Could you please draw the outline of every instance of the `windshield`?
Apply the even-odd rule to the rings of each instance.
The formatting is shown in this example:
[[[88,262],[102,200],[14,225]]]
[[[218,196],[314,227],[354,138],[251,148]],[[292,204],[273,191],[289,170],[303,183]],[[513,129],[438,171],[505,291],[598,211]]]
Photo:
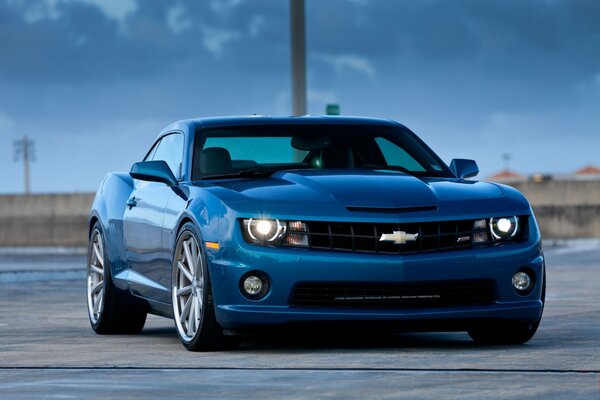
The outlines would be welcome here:
[[[401,127],[361,125],[257,125],[207,129],[199,130],[196,134],[192,180],[202,179],[236,177],[250,175],[268,174],[280,170],[311,169],[367,169],[387,171],[398,171],[418,176],[449,177],[453,176],[444,163],[419,139],[412,133]]]

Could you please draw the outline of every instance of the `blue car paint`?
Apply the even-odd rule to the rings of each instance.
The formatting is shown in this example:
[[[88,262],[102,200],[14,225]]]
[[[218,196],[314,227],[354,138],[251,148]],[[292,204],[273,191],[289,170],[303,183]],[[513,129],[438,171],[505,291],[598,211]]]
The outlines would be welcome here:
[[[206,251],[218,322],[226,329],[233,329],[291,322],[314,321],[392,320],[396,321],[479,318],[500,318],[524,321],[536,321],[542,313],[541,288],[544,272],[544,262],[539,231],[529,203],[518,191],[508,186],[450,178],[417,178],[403,173],[363,170],[322,170],[280,171],[269,177],[190,182],[195,131],[210,127],[261,124],[369,124],[375,126],[402,126],[396,122],[362,118],[330,117],[250,118],[215,118],[181,121],[168,126],[158,137],[177,131],[185,136],[185,149],[181,178],[178,186],[169,187],[163,184],[137,181],[122,173],[109,174],[100,186],[90,213],[90,226],[98,220],[104,231],[113,281],[124,293],[143,300],[151,312],[171,318],[171,277],[172,259],[178,232],[184,222],[190,221],[197,227],[203,241],[218,242],[221,248]],[[520,243],[506,243],[484,248],[406,255],[361,254],[301,249],[270,248],[246,243],[242,236],[238,219],[261,216],[281,219],[368,222],[418,222],[486,218],[506,215],[528,216],[528,241]],[[294,283],[305,281],[372,282],[427,281],[433,277],[437,280],[489,278],[496,280],[498,299],[495,304],[483,306],[389,310],[289,307],[289,297]],[[272,286],[267,296],[259,301],[248,300],[239,292],[239,280],[246,272],[259,269],[269,276]],[[526,296],[517,295],[511,287],[511,276],[522,267],[529,267],[535,274],[536,287]],[[347,206],[370,207],[406,207],[436,205],[436,210],[397,214],[348,211]],[[141,200],[132,212],[125,204],[137,193]]]

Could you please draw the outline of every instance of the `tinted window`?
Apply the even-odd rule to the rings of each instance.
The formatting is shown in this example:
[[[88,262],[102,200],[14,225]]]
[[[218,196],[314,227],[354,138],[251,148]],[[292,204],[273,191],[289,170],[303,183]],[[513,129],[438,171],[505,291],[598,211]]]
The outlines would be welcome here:
[[[307,152],[294,149],[291,145],[291,137],[208,137],[203,148],[218,147],[227,149],[232,160],[248,160],[259,164],[268,163],[290,163],[302,161]]]
[[[152,160],[163,160],[168,164],[174,175],[178,178],[180,177],[180,170],[183,157],[183,134],[175,133],[163,137],[157,147],[152,156]]]
[[[427,171],[424,167],[402,148],[382,137],[375,138],[375,140],[388,166],[396,166],[405,168],[410,171],[421,172]]]
[[[160,141],[160,140],[156,142],[155,143],[151,149],[144,158],[143,161],[151,161],[159,145]]]
[[[192,179],[200,179],[204,177],[229,175],[234,176],[246,170],[257,172],[300,169],[362,169],[398,171],[420,176],[451,177],[451,173],[442,161],[421,141],[411,132],[401,127],[370,125],[347,125],[291,124],[289,125],[257,125],[203,129],[196,131]]]

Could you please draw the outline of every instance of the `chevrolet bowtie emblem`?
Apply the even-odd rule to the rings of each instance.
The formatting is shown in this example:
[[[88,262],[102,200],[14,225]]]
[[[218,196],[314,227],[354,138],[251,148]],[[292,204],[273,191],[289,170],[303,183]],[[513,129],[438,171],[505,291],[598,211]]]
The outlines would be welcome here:
[[[416,241],[419,234],[410,234],[403,231],[394,231],[393,234],[382,234],[380,241],[392,241],[396,244],[405,244],[409,241]]]

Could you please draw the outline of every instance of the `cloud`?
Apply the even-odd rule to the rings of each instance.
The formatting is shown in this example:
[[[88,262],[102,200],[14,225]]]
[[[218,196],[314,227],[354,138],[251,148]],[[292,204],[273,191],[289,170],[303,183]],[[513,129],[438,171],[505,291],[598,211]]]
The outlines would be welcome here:
[[[41,0],[8,0],[8,4],[13,6],[21,12],[25,20],[29,23],[35,23],[46,19],[55,20],[61,18],[63,14],[62,10],[63,6],[67,5],[80,3],[91,5],[98,8],[108,17],[122,23],[128,15],[134,13],[137,9],[137,5],[136,0]]]
[[[0,133],[7,134],[14,134],[13,130],[15,125],[15,121],[10,117],[6,114],[0,112]]]
[[[340,103],[344,114],[369,115],[399,119],[426,136],[435,147],[454,149],[465,157],[481,148],[481,154],[496,151],[494,146],[478,145],[476,138],[530,153],[532,137],[540,147],[534,162],[543,162],[548,151],[564,148],[565,133],[582,138],[570,153],[585,153],[588,159],[598,147],[600,88],[600,0],[555,0],[548,2],[509,0],[430,0],[425,1],[307,0],[308,110],[321,114],[326,103]],[[48,138],[46,153],[76,153],[67,140],[53,141],[64,131],[110,144],[138,120],[154,117],[157,125],[135,131],[149,142],[165,123],[185,117],[256,112],[290,114],[289,1],[265,0],[187,0],[165,1],[133,0],[0,0],[0,39],[0,76],[0,126],[7,132],[21,131]],[[113,157],[131,157],[131,149],[121,146]],[[95,168],[105,171],[113,167],[102,163]],[[39,161],[40,172],[53,169]],[[501,159],[490,157],[490,170]],[[89,169],[80,169],[83,182]],[[539,122],[552,117],[552,125]],[[553,140],[564,144],[548,147]],[[107,120],[115,125],[100,127]],[[81,130],[72,126],[94,127]]]
[[[338,74],[343,73],[349,70],[355,72],[362,74],[372,79],[376,74],[375,68],[371,64],[371,63],[367,58],[354,54],[330,55],[332,54],[321,54],[315,56],[316,59],[324,62],[333,67]]]
[[[221,15],[226,15],[230,13],[234,9],[242,4],[245,0],[210,0],[210,9],[214,12]]]
[[[61,1],[78,1],[96,6],[108,17],[116,20],[122,22],[130,15],[135,12],[138,8],[136,0],[58,0]],[[45,0],[48,1],[58,1],[56,0]]]
[[[183,32],[192,28],[192,21],[187,12],[185,7],[181,4],[177,4],[167,10],[166,19],[167,25],[172,32],[177,35]]]
[[[248,23],[248,30],[249,34],[253,37],[257,37],[264,28],[266,24],[266,19],[264,16],[260,15],[253,15],[250,19]]]
[[[205,48],[209,51],[216,57],[222,56],[225,46],[229,43],[240,39],[241,35],[236,31],[217,28],[202,25],[201,30],[203,34],[202,42]]]

